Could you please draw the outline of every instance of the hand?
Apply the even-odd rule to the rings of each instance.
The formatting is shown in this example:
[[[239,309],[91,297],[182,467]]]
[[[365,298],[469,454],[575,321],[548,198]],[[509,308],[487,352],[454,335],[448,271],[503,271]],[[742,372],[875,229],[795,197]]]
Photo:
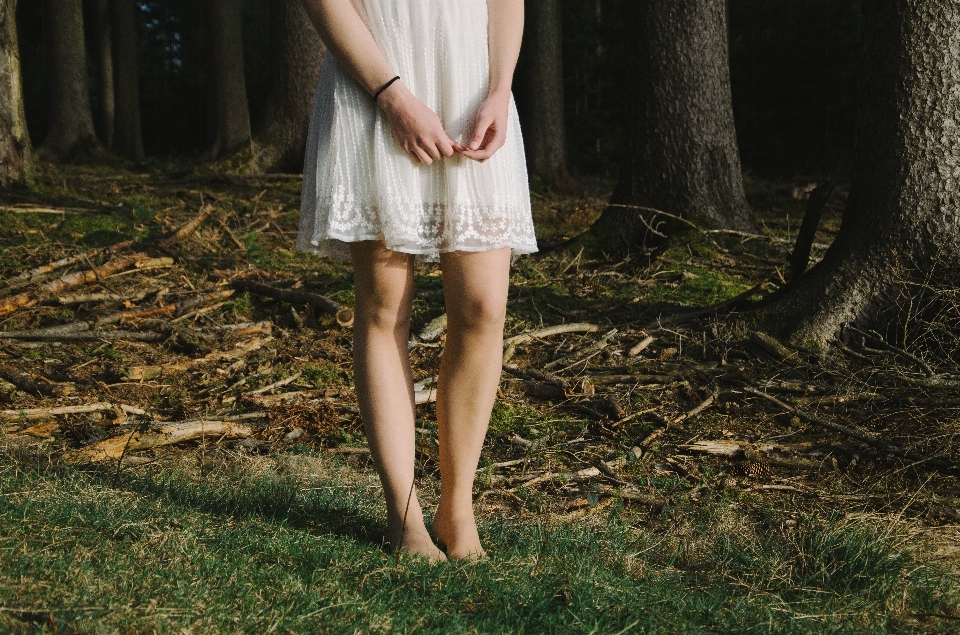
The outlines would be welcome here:
[[[447,135],[438,116],[428,107],[411,93],[400,81],[396,81],[380,95],[378,101],[388,120],[394,138],[406,154],[416,163],[430,165],[433,161],[452,156],[455,152],[456,143]]]
[[[474,132],[465,147],[457,143],[456,149],[464,156],[482,162],[493,156],[505,143],[509,108],[510,92],[506,91],[489,94],[478,110]]]

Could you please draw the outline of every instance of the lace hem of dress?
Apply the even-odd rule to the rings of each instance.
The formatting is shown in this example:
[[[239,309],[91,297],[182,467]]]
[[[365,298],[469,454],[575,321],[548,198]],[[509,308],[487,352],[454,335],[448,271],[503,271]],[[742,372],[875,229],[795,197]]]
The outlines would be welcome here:
[[[418,261],[434,262],[440,259],[438,254],[457,251],[477,252],[511,247],[513,257],[538,251],[530,211],[514,206],[419,204],[408,205],[409,209],[399,210],[393,207],[385,223],[377,206],[342,203],[327,207],[326,223],[318,222],[317,214],[312,214],[304,210],[296,245],[301,250],[342,260],[351,260],[349,243],[368,240],[383,240],[389,250],[416,255]]]

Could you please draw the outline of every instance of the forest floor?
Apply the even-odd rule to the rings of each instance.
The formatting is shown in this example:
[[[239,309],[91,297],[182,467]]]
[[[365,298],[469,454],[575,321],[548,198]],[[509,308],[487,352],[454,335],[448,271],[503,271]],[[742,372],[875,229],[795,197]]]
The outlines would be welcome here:
[[[897,347],[867,336],[854,348],[839,345],[829,356],[790,349],[728,316],[729,299],[758,300],[781,285],[784,265],[804,211],[808,183],[747,182],[760,233],[751,236],[688,228],[655,256],[612,261],[585,231],[602,211],[612,184],[582,181],[573,192],[534,191],[533,200],[542,253],[517,259],[512,274],[503,378],[476,484],[476,507],[490,561],[432,567],[385,552],[382,497],[365,444],[351,386],[351,266],[296,251],[300,179],[220,176],[183,164],[155,165],[140,172],[113,167],[43,166],[38,186],[0,197],[0,630],[16,632],[597,632],[960,632],[960,485],[956,477],[960,408],[955,386],[928,381],[929,370],[958,373],[944,342],[951,318],[924,318]],[[433,385],[443,344],[442,272],[436,264],[418,264],[410,351],[418,393],[418,486],[428,514],[439,492]],[[813,253],[819,257],[838,229],[845,196],[841,187],[828,204]]]

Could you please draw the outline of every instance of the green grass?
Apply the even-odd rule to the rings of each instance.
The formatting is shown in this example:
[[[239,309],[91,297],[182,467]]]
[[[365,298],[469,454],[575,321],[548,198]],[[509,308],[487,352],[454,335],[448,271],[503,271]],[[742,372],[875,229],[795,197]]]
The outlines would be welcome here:
[[[696,509],[664,509],[659,516],[683,515],[694,530],[689,536],[634,529],[638,515],[615,504],[593,522],[559,526],[543,522],[513,523],[490,518],[480,528],[492,560],[478,564],[450,563],[433,567],[388,555],[383,548],[382,497],[372,474],[362,478],[324,458],[294,457],[209,473],[155,469],[139,475],[44,466],[7,456],[0,471],[0,607],[0,628],[12,632],[41,632],[8,608],[54,614],[64,633],[71,624],[78,632],[239,633],[394,633],[883,633],[945,629],[953,622],[912,617],[952,612],[957,591],[942,573],[923,563],[899,533],[873,523],[836,520],[790,531],[773,528],[762,534],[732,517],[726,500]]]

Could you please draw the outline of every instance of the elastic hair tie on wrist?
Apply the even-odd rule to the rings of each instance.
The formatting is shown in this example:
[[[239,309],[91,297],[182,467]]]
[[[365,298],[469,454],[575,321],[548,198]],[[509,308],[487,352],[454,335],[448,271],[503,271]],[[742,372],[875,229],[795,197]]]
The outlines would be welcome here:
[[[377,101],[379,96],[390,86],[396,81],[400,79],[399,74],[390,80],[385,84],[375,93],[374,97],[374,101]]]

